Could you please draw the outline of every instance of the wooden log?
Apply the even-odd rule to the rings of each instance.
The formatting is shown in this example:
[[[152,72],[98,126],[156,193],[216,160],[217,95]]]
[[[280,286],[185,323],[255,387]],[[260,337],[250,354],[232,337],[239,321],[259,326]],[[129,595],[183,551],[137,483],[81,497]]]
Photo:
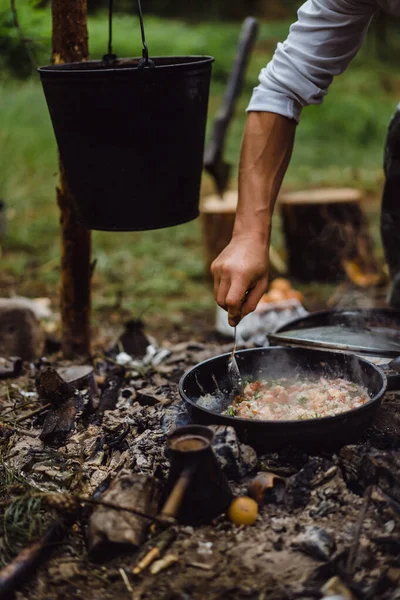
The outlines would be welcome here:
[[[212,263],[229,243],[231,239],[235,220],[238,197],[238,191],[229,191],[225,193],[223,199],[218,195],[207,196],[203,201],[200,207],[203,240],[205,256],[205,260],[206,276],[211,280],[210,268]],[[287,273],[286,265],[275,249],[271,245],[269,254],[270,264],[270,276],[275,277],[278,275],[283,275]]]
[[[110,547],[115,550],[129,546],[140,547],[144,540],[150,523],[149,519],[124,511],[119,511],[101,506],[94,511],[89,520],[88,537],[90,551],[96,558],[110,553]],[[152,516],[156,516],[161,498],[161,484],[157,479],[145,474],[139,474],[123,473],[112,483],[101,499],[126,508],[133,508]]]
[[[334,282],[349,276],[351,279],[355,264],[362,273],[377,273],[378,269],[373,253],[373,245],[361,206],[362,196],[358,190],[347,188],[318,189],[281,194],[278,201],[287,253],[288,268],[292,278],[306,282],[315,281]]]

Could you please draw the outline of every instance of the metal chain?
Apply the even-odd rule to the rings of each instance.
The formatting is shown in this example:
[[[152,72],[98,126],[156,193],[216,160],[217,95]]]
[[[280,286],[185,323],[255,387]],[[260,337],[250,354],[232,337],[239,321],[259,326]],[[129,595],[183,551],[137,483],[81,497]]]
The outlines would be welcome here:
[[[143,18],[143,14],[141,4],[141,0],[137,0],[138,4],[138,9],[140,24],[142,43],[143,48],[142,51],[142,58],[138,64],[138,68],[142,69],[145,67],[153,67],[155,66],[153,61],[149,59],[148,49],[145,38],[145,34]]]
[[[109,0],[108,7],[108,53],[103,56],[103,62],[109,62],[116,61],[117,57],[112,51],[112,36],[113,14],[113,0]]]

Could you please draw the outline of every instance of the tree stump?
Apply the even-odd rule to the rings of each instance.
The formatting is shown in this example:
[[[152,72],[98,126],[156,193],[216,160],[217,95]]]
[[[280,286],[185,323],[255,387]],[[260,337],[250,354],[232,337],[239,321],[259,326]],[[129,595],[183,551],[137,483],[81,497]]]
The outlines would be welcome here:
[[[210,277],[210,267],[213,261],[228,244],[231,240],[236,213],[237,199],[237,191],[227,191],[222,199],[219,195],[213,195],[206,197],[200,207],[202,228],[205,253],[206,273]]]
[[[371,274],[370,280],[377,276],[378,268],[373,255],[373,244],[369,234],[366,220],[361,207],[362,195],[358,190],[347,188],[318,189],[281,194],[278,200],[282,221],[282,227],[286,246],[288,267],[291,277],[304,282],[318,281],[333,282],[346,278],[355,279],[354,273],[365,275]]]
[[[211,280],[210,268],[212,263],[222,251],[230,242],[232,235],[236,212],[238,197],[238,191],[227,191],[222,198],[218,195],[211,195],[206,197],[203,201],[200,207],[201,218],[205,256],[206,275]],[[287,271],[286,265],[275,249],[271,245],[270,250],[270,276],[273,277],[280,275],[285,275]]]

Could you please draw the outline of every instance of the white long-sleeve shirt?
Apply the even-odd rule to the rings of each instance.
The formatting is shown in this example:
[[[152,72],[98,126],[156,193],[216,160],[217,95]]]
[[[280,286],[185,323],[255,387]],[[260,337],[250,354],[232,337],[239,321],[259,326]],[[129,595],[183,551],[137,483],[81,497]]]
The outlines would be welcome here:
[[[374,14],[380,8],[400,17],[400,0],[307,0],[298,11],[298,21],[291,26],[287,41],[278,44],[272,60],[260,73],[258,86],[254,90],[247,111],[266,111],[280,114],[289,118],[299,121],[301,110],[306,105],[321,103],[334,76],[343,72],[360,48]]]

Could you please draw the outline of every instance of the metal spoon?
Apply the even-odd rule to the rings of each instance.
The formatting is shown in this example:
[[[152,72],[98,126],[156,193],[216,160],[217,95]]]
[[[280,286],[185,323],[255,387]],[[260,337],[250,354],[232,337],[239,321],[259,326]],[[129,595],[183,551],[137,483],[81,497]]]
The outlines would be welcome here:
[[[235,325],[234,330],[234,343],[231,355],[230,355],[228,363],[228,372],[232,385],[232,389],[236,394],[241,395],[243,391],[243,380],[239,370],[235,355],[236,347],[236,336],[237,328]]]

